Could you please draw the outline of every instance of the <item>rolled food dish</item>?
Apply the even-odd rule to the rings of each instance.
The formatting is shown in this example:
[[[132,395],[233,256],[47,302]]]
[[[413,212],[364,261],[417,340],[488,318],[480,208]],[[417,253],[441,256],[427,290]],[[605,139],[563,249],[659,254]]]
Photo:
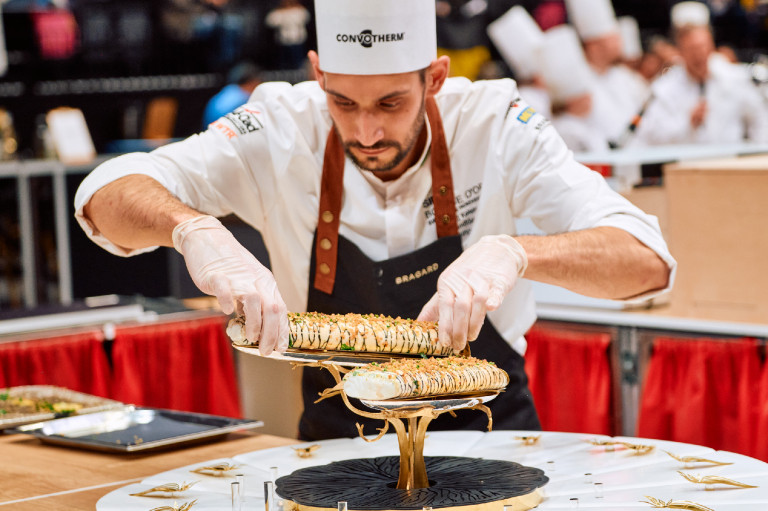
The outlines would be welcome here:
[[[403,398],[421,398],[457,394],[474,393],[504,389],[509,381],[508,374],[493,363],[472,357],[466,358],[451,356],[443,358],[405,359],[394,359],[385,363],[372,363],[360,368],[355,369],[346,374],[343,380],[344,392],[350,397],[366,400],[385,400]]]
[[[448,356],[454,353],[453,349],[439,344],[437,323],[398,318],[372,314],[325,314],[313,312],[288,314],[290,329],[289,347],[298,350],[310,350],[401,354],[436,356]],[[240,345],[256,345],[245,337],[245,317],[239,316],[230,320],[227,333],[234,343]]]

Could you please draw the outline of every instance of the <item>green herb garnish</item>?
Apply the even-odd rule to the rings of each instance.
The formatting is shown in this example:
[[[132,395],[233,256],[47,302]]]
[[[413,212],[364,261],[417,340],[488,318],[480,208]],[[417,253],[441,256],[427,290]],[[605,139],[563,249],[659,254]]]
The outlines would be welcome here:
[[[54,405],[51,403],[47,401],[40,401],[37,405],[37,409],[40,410],[45,410],[49,411],[54,412]]]
[[[341,343],[340,346],[340,350],[345,351],[355,351],[354,347],[343,343]]]

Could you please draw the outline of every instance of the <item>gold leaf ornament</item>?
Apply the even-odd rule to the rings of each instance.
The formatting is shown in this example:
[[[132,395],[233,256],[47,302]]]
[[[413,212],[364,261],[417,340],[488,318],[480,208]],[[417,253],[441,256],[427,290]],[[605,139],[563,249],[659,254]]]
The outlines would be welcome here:
[[[515,436],[514,439],[522,442],[523,445],[530,446],[537,444],[541,437],[541,435],[529,435],[527,436]]]
[[[681,509],[695,511],[715,511],[711,508],[691,501],[683,500],[671,500],[665,501],[649,496],[645,496],[649,501],[640,501],[640,502],[649,504],[654,508]]]
[[[674,459],[685,464],[704,463],[712,465],[724,466],[725,465],[732,465],[734,462],[722,462],[699,457],[691,456],[679,456],[667,451],[663,451],[667,454]]]
[[[634,444],[627,442],[616,442],[620,445],[622,445],[633,452],[634,454],[641,455],[647,454],[653,452],[656,446],[650,445],[638,444]]]
[[[197,469],[191,470],[191,472],[200,474],[205,475],[217,477],[223,477],[228,475],[227,472],[237,469],[241,466],[239,465],[233,465],[227,462],[209,466],[199,467]]]
[[[757,486],[751,485],[720,476],[713,475],[701,476],[702,475],[689,474],[679,471],[678,472],[680,475],[690,482],[700,484],[710,485],[721,484],[742,488],[757,488]]]
[[[183,482],[182,484],[176,483],[168,483],[160,485],[150,489],[135,493],[130,494],[130,496],[148,496],[153,493],[172,493],[170,494],[186,491],[194,485],[200,481],[194,481],[190,483]]]
[[[187,511],[193,507],[197,503],[197,499],[184,503],[180,505],[175,502],[171,505],[166,505],[150,509],[149,511]]]
[[[313,452],[321,447],[320,444],[315,444],[305,447],[295,447],[293,448],[297,455],[301,458],[309,458],[313,456]]]

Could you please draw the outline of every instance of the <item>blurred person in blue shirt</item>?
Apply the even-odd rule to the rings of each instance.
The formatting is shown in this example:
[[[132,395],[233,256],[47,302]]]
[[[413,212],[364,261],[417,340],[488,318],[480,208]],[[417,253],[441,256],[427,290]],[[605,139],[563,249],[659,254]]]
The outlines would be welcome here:
[[[227,76],[227,85],[222,88],[218,93],[209,100],[204,111],[203,120],[203,128],[205,129],[211,123],[223,116],[231,112],[236,108],[246,103],[253,91],[261,82],[261,68],[250,62],[242,62],[231,69]]]

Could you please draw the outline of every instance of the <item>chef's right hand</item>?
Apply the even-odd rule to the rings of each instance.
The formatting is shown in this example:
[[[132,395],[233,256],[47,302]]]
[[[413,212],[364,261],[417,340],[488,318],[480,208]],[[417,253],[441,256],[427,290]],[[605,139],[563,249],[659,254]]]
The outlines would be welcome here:
[[[201,291],[217,298],[223,312],[228,315],[235,311],[245,316],[245,335],[252,343],[258,341],[260,354],[267,356],[274,350],[283,352],[288,348],[289,328],[286,306],[279,292],[273,274],[238,242],[230,232],[213,216],[200,216],[182,222],[173,229],[173,245],[184,257],[190,276]]]

